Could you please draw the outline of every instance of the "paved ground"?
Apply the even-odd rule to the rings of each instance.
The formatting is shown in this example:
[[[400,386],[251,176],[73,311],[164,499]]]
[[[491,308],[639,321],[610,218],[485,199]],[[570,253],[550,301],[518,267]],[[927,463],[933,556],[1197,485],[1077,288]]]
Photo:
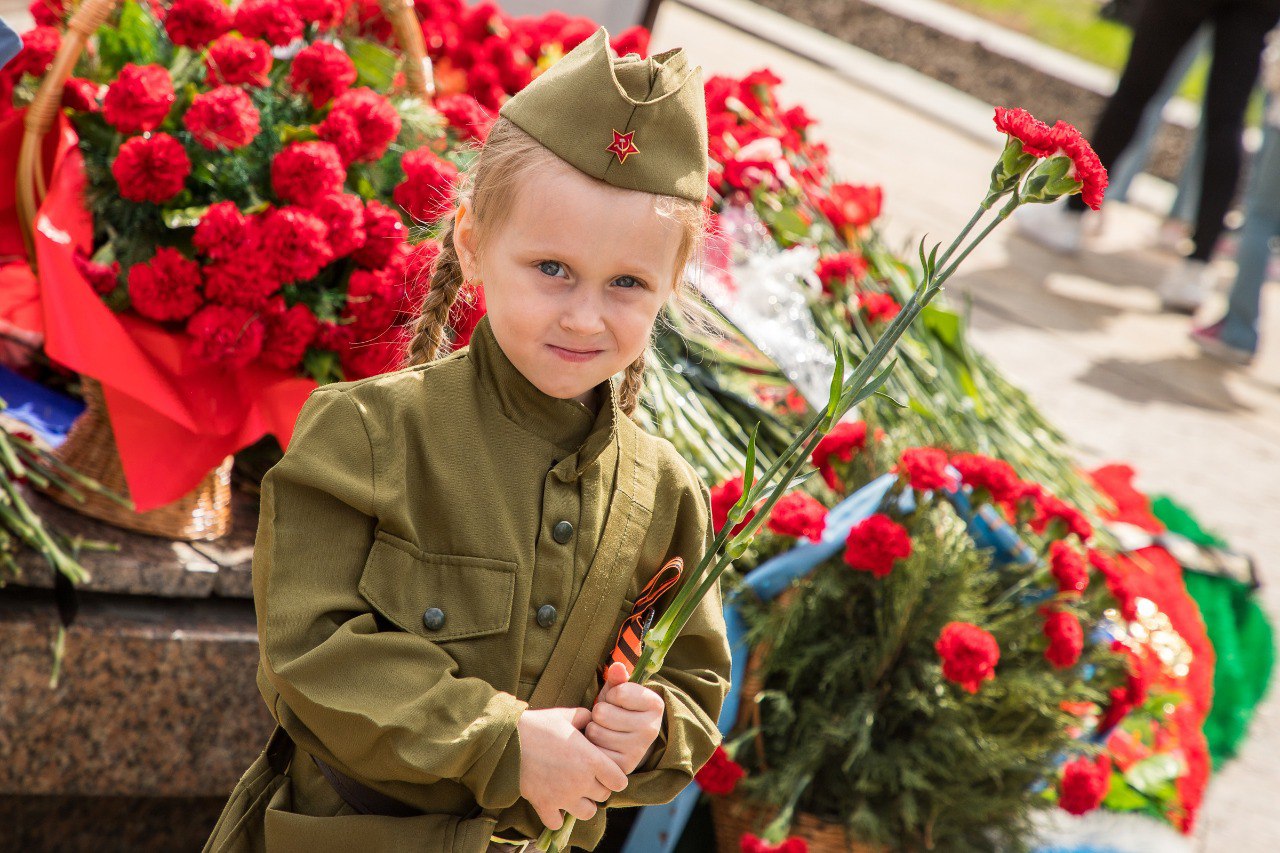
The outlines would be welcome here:
[[[1174,494],[1240,548],[1259,556],[1263,570],[1280,579],[1280,313],[1273,312],[1264,359],[1249,371],[1227,370],[1201,358],[1186,339],[1187,319],[1160,313],[1153,286],[1175,259],[1153,248],[1157,218],[1138,208],[1114,204],[1089,252],[1076,260],[1050,255],[1017,237],[1008,225],[994,233],[952,282],[952,298],[972,298],[974,341],[1073,438],[1084,462],[1129,461],[1138,468],[1141,488]],[[1003,140],[992,129],[990,108],[749,5],[731,0],[686,0],[691,4],[765,34],[801,56],[673,2],[664,4],[656,26],[655,50],[683,44],[708,71],[738,74],[767,65],[783,79],[782,96],[789,102],[800,102],[820,121],[820,134],[831,146],[835,169],[848,181],[882,183],[886,192],[885,216],[891,238],[910,246],[925,232],[947,242],[973,213]],[[1274,807],[1280,745],[1280,691],[1276,691],[1256,721],[1246,752],[1214,779],[1197,836],[1199,850],[1251,853],[1274,849],[1280,836],[1280,815]],[[1279,579],[1264,591],[1270,613],[1280,614]],[[1159,203],[1161,188],[1148,184],[1141,195]]]

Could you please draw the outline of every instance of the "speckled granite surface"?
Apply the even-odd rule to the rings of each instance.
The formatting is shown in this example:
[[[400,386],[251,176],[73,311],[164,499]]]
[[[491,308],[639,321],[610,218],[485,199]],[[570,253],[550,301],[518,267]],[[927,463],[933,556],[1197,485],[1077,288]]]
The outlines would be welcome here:
[[[55,690],[48,687],[56,615],[50,595],[44,591],[10,589],[0,596],[0,649],[4,649],[4,669],[0,681],[0,794],[198,797],[225,796],[264,745],[272,723],[255,684],[257,641],[252,603],[244,600],[193,600],[96,595],[86,596],[69,634],[61,682]]]
[[[174,853],[200,850],[217,820],[226,799],[222,798],[191,799],[104,797],[87,798],[0,796],[0,849],[18,851],[54,851],[62,853]]]

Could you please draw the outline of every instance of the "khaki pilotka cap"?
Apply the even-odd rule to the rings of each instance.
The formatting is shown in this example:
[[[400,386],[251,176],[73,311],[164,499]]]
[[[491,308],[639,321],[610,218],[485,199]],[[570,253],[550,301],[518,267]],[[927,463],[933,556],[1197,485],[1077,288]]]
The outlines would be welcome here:
[[[500,109],[500,113],[566,162],[590,176],[622,188],[680,197],[701,203],[707,194],[707,122],[701,66],[689,68],[683,48],[676,48],[642,60],[636,53],[617,57],[609,43],[608,32],[602,27],[508,100]]]

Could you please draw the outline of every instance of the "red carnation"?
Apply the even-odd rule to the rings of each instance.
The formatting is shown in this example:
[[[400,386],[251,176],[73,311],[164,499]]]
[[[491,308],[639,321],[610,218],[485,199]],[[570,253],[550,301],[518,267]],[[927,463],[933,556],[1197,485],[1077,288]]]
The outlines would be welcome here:
[[[1072,160],[1071,176],[1082,182],[1082,198],[1086,205],[1095,210],[1100,208],[1108,182],[1108,175],[1091,145],[1074,126],[1058,120],[1053,129],[1053,136],[1057,148]]]
[[[190,318],[186,326],[186,332],[193,337],[188,352],[197,361],[234,368],[243,367],[256,358],[262,350],[264,332],[262,323],[253,310],[245,307],[210,304],[201,309]]]
[[[426,223],[435,222],[447,214],[451,207],[454,185],[458,176],[458,169],[451,163],[438,157],[428,149],[423,148],[405,153],[401,163],[407,178],[393,189],[393,198],[414,220]]]
[[[832,186],[828,197],[819,199],[819,207],[838,232],[855,231],[871,223],[880,216],[883,199],[882,187],[837,183]]]
[[[1137,619],[1136,600],[1137,595],[1125,573],[1110,557],[1095,549],[1088,549],[1087,553],[1090,565],[1102,575],[1109,591],[1116,600],[1122,617],[1129,622]]]
[[[233,13],[222,0],[174,0],[164,19],[164,27],[174,45],[198,48],[229,31],[233,23]]]
[[[767,522],[768,529],[781,535],[807,538],[815,542],[820,540],[825,526],[827,510],[820,502],[804,492],[791,492],[784,496],[774,505]]]
[[[405,295],[400,309],[417,317],[421,312],[423,303],[430,290],[430,281],[441,246],[435,241],[427,240],[415,244],[409,245],[409,249],[404,258]]]
[[[375,375],[394,369],[402,362],[408,345],[410,332],[406,327],[398,326],[389,329],[377,339],[372,341],[358,340],[352,343],[348,349],[340,353],[340,364],[345,378],[351,380]]]
[[[486,109],[473,97],[467,94],[454,94],[436,98],[433,105],[445,118],[449,125],[454,128],[463,139],[482,141],[486,139],[496,117]]]
[[[201,220],[196,226],[193,237],[193,244],[197,250],[212,259],[222,259],[231,257],[241,250],[246,231],[246,220],[233,201],[221,201],[210,206]]]
[[[352,319],[351,328],[356,341],[371,339],[384,333],[393,325],[403,296],[402,279],[388,271],[371,271],[357,269],[351,273],[347,286],[346,307],[342,317]]]
[[[901,307],[890,294],[871,291],[858,293],[858,305],[871,323],[889,322],[900,313]]]
[[[717,746],[709,760],[695,775],[695,781],[706,793],[714,795],[726,795],[732,792],[738,782],[745,774],[744,768],[732,760],[722,746]]]
[[[855,570],[868,571],[878,578],[887,576],[898,561],[908,558],[912,552],[912,544],[907,530],[884,514],[873,514],[852,528],[847,538],[844,559],[845,563]]]
[[[372,162],[379,159],[399,133],[401,126],[400,117],[388,100],[367,87],[360,87],[346,92],[335,99],[329,113],[318,128],[319,135],[337,147],[345,162]]]
[[[1049,645],[1045,652],[1045,657],[1055,668],[1062,669],[1075,665],[1083,651],[1084,639],[1083,630],[1077,617],[1066,610],[1050,610],[1045,615],[1043,633],[1049,641]]]
[[[162,66],[153,64],[141,66],[128,62],[108,88],[103,100],[103,119],[122,133],[134,133],[154,130],[164,121],[176,99],[171,79],[167,70]]]
[[[1082,756],[1064,765],[1059,792],[1059,804],[1062,809],[1073,815],[1082,815],[1097,808],[1102,802],[1109,790],[1112,769],[1109,757],[1103,754],[1091,760]]]
[[[369,269],[378,269],[386,267],[395,253],[407,238],[407,229],[400,215],[393,209],[377,201],[369,201],[365,207],[365,229],[367,237],[364,245],[353,253],[353,257],[359,266]]]
[[[1043,490],[1033,496],[1036,513],[1031,522],[1032,530],[1038,534],[1045,534],[1051,524],[1062,529],[1061,535],[1075,534],[1083,542],[1087,542],[1093,535],[1092,525],[1080,512],[1063,501]]]
[[[198,143],[209,150],[234,150],[249,144],[260,130],[259,113],[244,90],[236,86],[224,85],[195,97],[184,117],[185,125]]]
[[[712,522],[717,533],[728,520],[730,511],[738,502],[744,494],[744,476],[740,474],[716,486],[710,490]],[[735,535],[747,525],[753,518],[756,512],[756,508],[751,508],[744,517],[731,531],[731,535]]]
[[[100,88],[98,84],[88,79],[71,77],[64,86],[61,103],[63,107],[71,110],[85,112],[97,112],[101,109],[98,98]]]
[[[308,306],[298,303],[284,310],[280,302],[276,310],[267,312],[264,317],[265,333],[260,360],[265,365],[291,371],[301,363],[307,348],[316,337],[320,325]]]
[[[304,23],[292,4],[286,0],[244,0],[237,9],[235,15],[235,29],[248,38],[261,38],[275,46],[285,46],[303,34]]]
[[[943,676],[970,693],[977,693],[983,681],[994,680],[994,671],[1000,656],[999,646],[993,635],[974,624],[963,622],[952,622],[944,626],[934,646],[941,659]]]
[[[950,488],[953,484],[952,476],[947,472],[948,460],[947,455],[944,451],[934,448],[909,448],[901,454],[898,470],[905,474],[913,489],[924,491]]]
[[[771,845],[764,840],[750,833],[744,833],[740,839],[740,847],[741,853],[808,853],[808,843],[802,837],[789,837],[776,845]]]
[[[32,0],[28,7],[28,12],[38,26],[58,27],[62,24],[66,14],[66,9],[63,0]]]
[[[816,273],[826,294],[832,296],[837,295],[868,272],[868,262],[859,254],[852,252],[840,252],[821,257],[816,269]]]
[[[262,218],[261,239],[262,257],[272,264],[272,278],[283,284],[309,280],[334,259],[328,241],[327,227],[321,219],[310,211],[297,207],[284,207],[268,211]]]
[[[321,30],[330,30],[338,24],[346,12],[350,0],[292,0],[292,4],[304,22],[313,23]]]
[[[311,209],[328,227],[328,241],[335,258],[345,257],[363,246],[367,238],[365,228],[365,209],[360,197],[344,193],[335,193],[324,197],[311,205]]]
[[[1098,725],[1100,730],[1104,733],[1112,729],[1127,716],[1130,711],[1147,700],[1151,675],[1148,671],[1145,657],[1136,654],[1119,641],[1115,641],[1112,646],[1112,650],[1125,655],[1128,665],[1127,681],[1124,686],[1113,688],[1110,692],[1110,702]]]
[[[1056,540],[1050,544],[1050,570],[1058,585],[1059,590],[1065,592],[1070,591],[1081,593],[1088,587],[1088,571],[1083,556],[1061,540]]]
[[[996,107],[994,121],[997,129],[1020,142],[1025,152],[1039,158],[1053,156],[1058,147],[1053,131],[1049,126],[1036,119],[1024,109]]]
[[[990,499],[998,503],[1016,501],[1019,495],[1020,481],[1014,469],[1007,462],[978,454],[959,454],[951,459],[951,465],[959,471],[963,483],[969,486],[976,492],[986,492]]]
[[[644,26],[636,25],[623,31],[611,41],[611,45],[619,56],[624,56],[628,53],[635,53],[643,57],[647,56],[650,39],[650,33]]]
[[[5,71],[16,79],[26,73],[38,77],[44,75],[50,66],[61,44],[61,36],[57,26],[37,26],[21,35],[22,47]]]
[[[317,42],[306,47],[295,56],[290,67],[289,76],[290,85],[298,92],[309,94],[313,106],[319,108],[344,92],[356,81],[357,73],[353,62],[343,51],[326,42]]]
[[[346,176],[346,170],[336,148],[326,141],[292,142],[275,156],[270,166],[272,190],[284,202],[308,206],[326,196],[341,192]]]
[[[119,261],[108,264],[99,263],[92,260],[84,254],[81,250],[77,249],[72,257],[75,268],[90,285],[97,294],[106,295],[114,291],[119,282],[121,267]]]
[[[268,75],[273,62],[270,46],[261,40],[243,38],[235,34],[225,34],[210,44],[206,58],[209,84],[214,85],[245,85],[259,87],[269,84]]]
[[[855,454],[865,448],[868,425],[861,421],[853,422],[844,421],[836,424],[818,443],[812,452],[811,461],[820,472],[830,488],[841,491],[843,485],[832,464],[832,460],[849,463]]]
[[[191,163],[181,143],[168,134],[157,133],[147,137],[132,137],[122,144],[111,166],[112,173],[117,182],[121,196],[131,201],[163,203],[181,191],[191,170]]]
[[[201,272],[198,264],[182,255],[178,250],[168,247],[160,247],[149,262],[134,265],[129,271],[127,284],[132,308],[143,316],[155,320],[184,320],[203,304],[200,292]]]
[[[276,278],[269,258],[257,250],[250,240],[250,246],[246,251],[227,259],[214,261],[204,267],[205,293],[207,299],[222,305],[243,307],[258,310],[265,307],[269,299],[279,291],[280,283]]]

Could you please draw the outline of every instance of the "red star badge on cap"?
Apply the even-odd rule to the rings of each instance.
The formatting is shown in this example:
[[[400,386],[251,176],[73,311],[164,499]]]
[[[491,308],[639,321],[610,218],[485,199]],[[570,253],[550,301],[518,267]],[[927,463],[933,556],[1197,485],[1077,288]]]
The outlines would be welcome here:
[[[624,163],[628,156],[639,153],[639,149],[634,144],[633,139],[635,130],[625,134],[619,133],[616,129],[612,131],[614,137],[612,143],[605,148],[616,155],[620,164]]]

